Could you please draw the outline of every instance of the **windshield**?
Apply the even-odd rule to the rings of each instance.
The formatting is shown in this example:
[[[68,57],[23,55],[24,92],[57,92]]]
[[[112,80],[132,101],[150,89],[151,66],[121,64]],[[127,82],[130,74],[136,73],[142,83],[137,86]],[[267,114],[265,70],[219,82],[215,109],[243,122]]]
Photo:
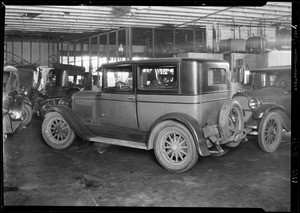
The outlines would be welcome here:
[[[253,85],[254,89],[261,89],[267,87],[278,87],[283,89],[287,91],[290,91],[291,89],[291,79],[289,74],[287,73],[262,73],[252,72],[251,75],[253,76],[251,76],[253,80],[252,87]]]
[[[84,76],[80,75],[77,75],[73,76],[68,76],[68,86],[84,86]]]

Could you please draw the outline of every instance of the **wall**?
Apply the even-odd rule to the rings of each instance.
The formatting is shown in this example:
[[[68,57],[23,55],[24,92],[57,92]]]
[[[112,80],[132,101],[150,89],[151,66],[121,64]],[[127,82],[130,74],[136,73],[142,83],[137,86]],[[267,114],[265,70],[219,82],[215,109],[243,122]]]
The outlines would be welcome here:
[[[23,65],[27,65],[28,63],[32,64],[36,64],[39,66],[52,66],[52,62],[50,58],[51,55],[58,55],[57,47],[57,43],[56,43],[51,40],[50,41],[36,42],[37,41],[32,42],[28,41],[20,42],[22,41],[6,41],[4,56],[4,64],[7,65],[21,65],[23,62]]]
[[[280,51],[272,51],[267,53],[257,54],[256,58],[256,62],[257,64],[256,68],[261,68],[273,66],[290,65],[291,65],[291,60],[292,58],[291,51],[287,50],[285,50]]]

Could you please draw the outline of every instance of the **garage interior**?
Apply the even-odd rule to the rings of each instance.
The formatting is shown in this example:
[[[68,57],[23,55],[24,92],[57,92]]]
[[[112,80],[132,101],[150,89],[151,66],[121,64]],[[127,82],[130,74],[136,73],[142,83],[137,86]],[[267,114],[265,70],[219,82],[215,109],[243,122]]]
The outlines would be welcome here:
[[[280,65],[292,65],[292,2],[269,2],[259,6],[99,6],[8,5],[5,6],[4,46],[4,66],[52,68],[55,63],[85,67],[85,71],[94,74],[102,64],[129,60],[182,57],[216,59],[223,59],[230,63],[232,95],[243,87],[242,81],[246,78],[241,71]],[[41,134],[41,120],[34,118],[29,125],[8,136],[3,145],[4,206],[112,206],[127,207],[131,206],[146,207],[202,207],[263,209],[265,211],[291,211],[291,143],[290,135],[285,135],[281,144],[275,153],[265,153],[259,150],[256,136],[249,136],[249,140],[222,157],[200,158],[195,167],[186,173],[176,174],[166,171],[156,162],[153,152],[96,143],[85,143],[79,139],[67,150],[55,150],[46,145]]]

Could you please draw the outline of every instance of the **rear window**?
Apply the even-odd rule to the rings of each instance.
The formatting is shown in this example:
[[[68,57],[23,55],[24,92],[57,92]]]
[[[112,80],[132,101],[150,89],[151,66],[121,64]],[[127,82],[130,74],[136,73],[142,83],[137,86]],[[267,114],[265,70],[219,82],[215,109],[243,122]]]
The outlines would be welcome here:
[[[229,81],[227,75],[226,70],[222,68],[209,68],[207,72],[207,76],[204,75],[203,77],[206,78],[207,86],[205,90],[207,92],[211,91],[228,90],[229,88]]]

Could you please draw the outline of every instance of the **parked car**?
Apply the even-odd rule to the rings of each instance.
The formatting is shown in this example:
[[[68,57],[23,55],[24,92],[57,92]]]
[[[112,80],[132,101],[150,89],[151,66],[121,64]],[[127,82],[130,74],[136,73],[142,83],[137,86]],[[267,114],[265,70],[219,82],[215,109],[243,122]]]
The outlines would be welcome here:
[[[3,100],[2,104],[3,112],[3,138],[5,139],[7,134],[15,132],[20,126],[24,126],[29,124],[32,118],[32,110],[30,104],[24,95],[26,95],[23,89],[20,89],[20,81],[18,69],[12,66],[6,66],[3,70]]]
[[[246,126],[252,129],[251,134],[258,135],[258,142],[262,150],[266,152],[274,152],[278,147],[282,138],[283,130],[291,131],[291,66],[275,66],[266,68],[251,70],[249,76],[252,89],[236,93],[233,97],[233,99],[237,100],[243,108],[245,125]]]
[[[41,73],[41,76],[46,76],[46,83],[41,85],[43,86],[38,90],[33,91],[31,95],[34,107],[34,110],[37,115],[43,118],[47,109],[53,106],[61,104],[70,107],[71,99],[72,94],[79,91],[86,89],[91,89],[91,75],[85,72],[85,68],[83,67],[70,65],[60,64],[54,64],[52,69],[44,70],[48,73]]]
[[[71,108],[61,105],[49,108],[42,124],[42,132],[45,142],[54,149],[65,149],[73,143],[76,135],[87,141],[99,142],[148,150],[153,149],[158,162],[167,170],[175,172],[184,172],[192,168],[197,161],[198,156],[219,155],[225,153],[223,147],[235,147],[246,137],[247,131],[244,127],[241,107],[238,102],[230,99],[229,63],[221,60],[186,58],[167,58],[163,59],[157,59],[134,61],[127,61],[101,65],[100,69],[102,78],[102,91],[80,91],[73,94]]]

